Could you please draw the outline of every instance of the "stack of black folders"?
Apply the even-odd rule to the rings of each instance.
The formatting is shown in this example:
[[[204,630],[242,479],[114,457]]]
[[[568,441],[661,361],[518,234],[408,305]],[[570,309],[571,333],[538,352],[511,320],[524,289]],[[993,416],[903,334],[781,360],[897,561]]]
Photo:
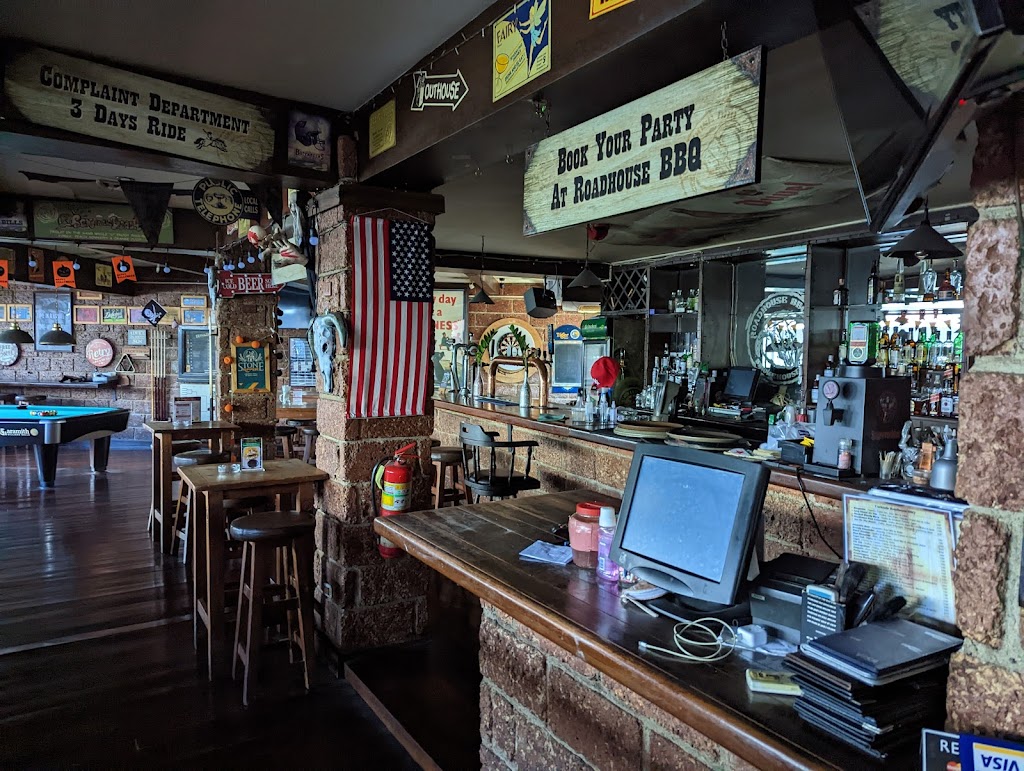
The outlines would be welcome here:
[[[803,643],[799,652],[787,656],[783,665],[792,672],[803,693],[793,705],[800,717],[812,726],[877,759],[885,759],[919,741],[921,727],[943,727],[948,657],[963,644],[961,639],[903,619],[892,619],[865,625]]]

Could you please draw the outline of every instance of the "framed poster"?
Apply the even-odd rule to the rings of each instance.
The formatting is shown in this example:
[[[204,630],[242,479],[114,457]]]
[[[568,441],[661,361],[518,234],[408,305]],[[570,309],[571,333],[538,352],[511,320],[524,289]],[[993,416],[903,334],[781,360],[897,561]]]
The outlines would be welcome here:
[[[127,309],[127,323],[131,325],[149,325],[149,322],[143,314],[143,307],[139,306],[129,306]]]
[[[181,295],[180,306],[183,308],[206,308],[208,303],[208,298],[204,295],[197,295],[193,296],[185,295]]]
[[[32,306],[25,304],[11,304],[7,306],[7,320],[12,322],[25,323],[29,323],[32,319]]]
[[[127,332],[127,336],[126,341],[128,346],[148,346],[148,333],[146,329],[129,329]]]
[[[77,290],[76,293],[76,299],[79,301],[102,301],[103,297],[102,293],[89,291]]]
[[[112,287],[113,277],[112,266],[110,265],[99,263],[95,263],[95,282],[98,287]]]
[[[99,318],[100,308],[97,306],[88,306],[76,305],[74,308],[74,324],[95,324],[99,323]]]
[[[73,349],[73,345],[48,345],[39,342],[42,336],[53,329],[55,324],[59,325],[62,330],[74,335],[72,316],[72,294],[68,292],[35,292],[34,297],[33,320],[35,332],[35,346],[37,351],[61,351],[68,352]]]
[[[231,384],[233,393],[239,391],[257,393],[270,392],[269,346],[260,342],[256,348],[251,343],[241,344],[232,344],[233,358],[231,372]]]
[[[181,324],[184,326],[207,326],[207,310],[204,308],[189,308],[183,307],[181,310]]]
[[[101,306],[100,311],[100,323],[105,324],[112,324],[123,325],[127,323],[127,308],[124,306]]]
[[[434,327],[434,360],[441,367],[439,372],[435,366],[434,378],[436,386],[443,386],[450,377],[451,349],[443,345],[445,338],[451,338],[458,342],[465,342],[467,329],[466,314],[466,289],[445,289],[435,288],[433,292],[432,314]]]

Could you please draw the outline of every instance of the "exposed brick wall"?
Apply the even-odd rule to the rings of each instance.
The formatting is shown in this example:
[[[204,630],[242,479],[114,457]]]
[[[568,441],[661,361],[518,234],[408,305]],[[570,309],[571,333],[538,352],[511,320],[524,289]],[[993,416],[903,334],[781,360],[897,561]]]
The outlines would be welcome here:
[[[968,231],[965,300],[965,335],[973,361],[961,384],[960,461],[956,492],[970,503],[957,546],[956,600],[958,623],[967,640],[952,662],[947,700],[948,722],[950,729],[1024,738],[1024,714],[1020,695],[1024,685],[1024,633],[1018,601],[1022,542],[1024,538],[1024,496],[1021,485],[1020,447],[1024,446],[1024,424],[1017,409],[1024,384],[1024,332],[1019,289],[1024,265],[1021,249],[1022,217],[1021,204],[1024,191],[1024,98],[1018,96],[978,119],[979,141],[973,164],[972,188],[979,219]]]
[[[59,381],[63,375],[90,376],[98,370],[85,359],[85,347],[91,340],[101,337],[110,341],[114,349],[114,360],[101,371],[112,371],[119,361],[127,342],[127,329],[147,329],[150,347],[153,341],[154,328],[150,326],[87,324],[72,324],[76,344],[71,352],[36,351],[34,344],[22,345],[20,357],[13,366],[0,368],[0,393],[14,392],[48,396],[50,403],[130,409],[132,413],[127,430],[115,436],[116,440],[150,441],[151,436],[142,425],[152,416],[150,389],[151,361],[147,356],[130,353],[137,373],[123,375],[128,384],[119,387],[116,394],[109,389],[89,390],[50,387],[38,388],[15,386],[20,381]],[[205,285],[167,285],[151,295],[128,296],[104,293],[101,300],[79,300],[76,294],[72,301],[73,306],[142,306],[152,298],[167,308],[179,308],[182,294],[197,295],[206,293]],[[52,287],[13,282],[8,290],[0,290],[0,304],[33,304],[33,294],[38,291],[53,291]],[[155,329],[167,335],[168,389],[171,396],[177,395],[176,363],[177,359],[177,332],[175,327],[161,325]],[[34,335],[34,324],[22,325]]]
[[[534,465],[530,473],[541,481],[541,488],[536,494],[585,489],[616,496],[622,496],[632,459],[632,452],[577,440],[560,437],[544,432],[516,427],[513,432],[516,440],[537,441],[539,446],[534,452]],[[835,561],[835,557],[817,533],[800,492],[770,484],[765,503],[765,558],[771,559],[785,552],[806,555]],[[435,409],[434,436],[442,445],[455,446],[459,444],[459,427],[462,422],[475,423],[490,431],[498,431],[502,438],[506,437],[507,424],[498,421],[474,419],[438,405]],[[816,518],[829,544],[841,551],[842,544],[842,515],[841,502],[834,499],[808,494]]]
[[[378,514],[370,476],[376,463],[407,443],[416,443],[422,462],[414,481],[414,508],[426,508],[429,495],[429,449],[434,415],[398,418],[352,419],[347,416],[347,379],[350,361],[347,349],[336,356],[332,391],[325,393],[322,375],[317,374],[318,418],[317,466],[331,475],[317,497],[316,549],[314,563],[318,597],[324,605],[318,623],[333,645],[343,652],[400,642],[421,635],[426,625],[428,570],[422,563],[407,556],[385,560],[379,555],[371,521]],[[317,258],[318,278],[318,313],[349,310],[351,298],[350,218],[360,210],[338,207],[320,211],[316,222],[320,238]],[[430,220],[432,215],[417,213],[419,219]],[[391,211],[387,217],[402,216]]]
[[[480,697],[481,725],[481,761],[483,769],[652,769],[752,769],[751,765],[643,698],[485,602],[480,632],[480,662],[482,678]]]

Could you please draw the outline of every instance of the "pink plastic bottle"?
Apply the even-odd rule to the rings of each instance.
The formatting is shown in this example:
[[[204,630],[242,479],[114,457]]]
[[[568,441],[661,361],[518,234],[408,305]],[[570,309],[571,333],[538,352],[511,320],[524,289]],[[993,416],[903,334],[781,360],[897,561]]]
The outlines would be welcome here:
[[[603,506],[600,510],[598,545],[598,555],[597,574],[602,580],[618,583],[621,573],[621,569],[619,565],[611,560],[609,555],[616,528],[616,516],[614,508]]]

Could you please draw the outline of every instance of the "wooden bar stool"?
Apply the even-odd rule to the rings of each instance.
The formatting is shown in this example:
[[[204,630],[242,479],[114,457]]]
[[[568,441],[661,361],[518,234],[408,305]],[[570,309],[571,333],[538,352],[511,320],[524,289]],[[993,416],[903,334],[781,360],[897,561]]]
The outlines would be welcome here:
[[[302,426],[300,430],[303,435],[304,439],[303,460],[307,463],[315,463],[315,457],[316,441],[319,433],[315,425]]]
[[[241,582],[232,656],[232,677],[236,680],[239,662],[244,667],[243,705],[248,706],[249,692],[257,676],[265,625],[278,623],[272,619],[284,612],[288,619],[288,645],[297,644],[302,656],[305,688],[310,688],[313,662],[313,613],[312,564],[314,519],[308,515],[296,512],[268,512],[242,517],[231,523],[229,530],[232,539],[243,542]],[[283,581],[273,582],[275,563],[279,566]],[[278,550],[285,550],[284,559],[278,559]]]
[[[431,490],[434,508],[440,508],[450,503],[458,505],[464,502],[471,504],[472,498],[464,483],[463,476],[463,456],[461,448],[438,446],[431,449],[430,457],[434,472]],[[447,483],[450,470],[451,484]]]
[[[185,485],[181,483],[176,503],[172,527],[172,539],[170,547],[170,554],[175,555],[178,551],[180,541],[184,543],[182,562],[187,561],[188,551],[189,518],[190,504],[188,489]],[[172,458],[172,468],[177,479],[177,469],[186,466],[210,465],[228,462],[230,458],[227,453],[219,453],[200,448],[176,453]]]
[[[280,439],[282,445],[283,457],[287,459],[292,458],[294,453],[293,440],[298,431],[297,427],[286,425],[277,425],[275,428],[275,439]]]

